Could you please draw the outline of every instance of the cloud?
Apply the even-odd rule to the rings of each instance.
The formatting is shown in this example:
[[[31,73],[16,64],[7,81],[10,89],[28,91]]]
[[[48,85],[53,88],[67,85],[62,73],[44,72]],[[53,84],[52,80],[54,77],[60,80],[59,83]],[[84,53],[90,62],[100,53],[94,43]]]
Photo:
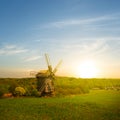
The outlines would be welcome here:
[[[6,45],[5,48],[8,49],[13,49],[17,47],[14,45]]]
[[[0,55],[11,55],[23,53],[29,51],[27,49],[21,48],[15,45],[7,45],[2,48],[0,48]]]
[[[54,22],[50,23],[44,26],[46,28],[53,27],[57,28],[61,28],[69,26],[78,25],[87,25],[99,22],[108,21],[114,20],[120,18],[118,16],[114,15],[107,15],[105,16],[96,17],[92,18],[80,19],[70,19]]]
[[[32,56],[27,58],[26,57],[25,62],[33,61],[37,60],[41,58],[41,56]]]
[[[95,56],[105,54],[109,51],[110,51],[110,47],[106,41],[101,41],[97,40],[96,42],[91,44],[90,46],[88,43],[88,46],[86,50],[88,54],[88,55],[93,56]]]
[[[102,54],[106,55],[104,54],[110,53],[108,52],[112,50],[112,49],[110,45],[109,45],[107,40],[103,38],[97,39],[93,38],[93,41],[92,38],[83,38],[83,41],[82,38],[79,39],[81,40],[74,40],[76,39],[72,40],[76,42],[72,43],[74,42],[70,43],[70,42],[63,45],[61,49],[63,53],[64,52],[67,53],[65,54],[70,53],[70,57],[72,54],[73,56],[76,55],[74,56],[88,57],[101,56]]]
[[[82,53],[90,53],[88,54],[95,52],[93,53],[98,52],[96,53],[100,52],[99,53],[106,51],[104,50],[107,50],[107,47],[105,41],[95,40],[91,41],[84,42],[81,46],[81,50],[84,52]]]

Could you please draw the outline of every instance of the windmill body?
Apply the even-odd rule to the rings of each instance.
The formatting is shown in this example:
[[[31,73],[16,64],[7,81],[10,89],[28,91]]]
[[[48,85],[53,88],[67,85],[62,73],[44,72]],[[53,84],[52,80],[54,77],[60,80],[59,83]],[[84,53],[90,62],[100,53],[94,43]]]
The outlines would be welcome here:
[[[45,73],[41,72],[39,72],[36,74],[37,82],[37,88],[40,93],[41,96],[49,94],[54,94],[54,90],[53,77],[52,79],[50,75],[47,70]]]

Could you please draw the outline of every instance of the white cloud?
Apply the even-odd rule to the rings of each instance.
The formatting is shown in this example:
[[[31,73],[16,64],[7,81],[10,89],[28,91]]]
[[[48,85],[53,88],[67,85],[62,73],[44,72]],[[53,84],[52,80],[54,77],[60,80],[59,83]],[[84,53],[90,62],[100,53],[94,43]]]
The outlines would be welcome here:
[[[13,49],[17,47],[14,45],[7,45],[3,47],[7,49]]]
[[[29,51],[27,49],[21,48],[15,45],[7,45],[2,48],[0,48],[0,55],[11,55],[23,53]]]
[[[77,25],[86,25],[98,22],[108,21],[118,19],[119,17],[115,15],[108,15],[104,16],[96,17],[92,18],[80,19],[69,19],[55,22],[51,23],[48,24],[43,27],[47,28],[52,27],[60,28],[68,26]]]
[[[106,41],[95,40],[97,41],[95,41],[84,43],[82,48],[83,54],[86,53],[87,53],[87,55],[95,54],[99,54],[105,52],[108,48],[105,42]]]
[[[108,43],[109,42],[105,39],[104,38],[98,39],[93,38],[93,41],[92,38],[88,39],[89,38],[84,38],[83,41],[81,37],[81,40],[78,41],[74,39],[73,41],[77,41],[78,42],[70,43],[70,42],[63,45],[61,50],[66,53],[70,53],[70,55],[71,55],[75,56],[73,55],[84,57],[89,57],[100,56],[104,54],[104,55],[108,53],[110,53],[108,52],[112,50],[112,49]]]
[[[32,56],[25,59],[26,62],[30,61],[34,61],[40,59],[42,57],[40,56]]]

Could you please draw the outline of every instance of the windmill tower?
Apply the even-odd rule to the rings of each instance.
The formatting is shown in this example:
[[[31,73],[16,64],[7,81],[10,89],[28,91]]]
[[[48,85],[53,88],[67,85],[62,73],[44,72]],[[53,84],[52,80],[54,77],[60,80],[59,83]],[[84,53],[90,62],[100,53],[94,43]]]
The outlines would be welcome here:
[[[55,73],[56,73],[58,68],[62,61],[61,60],[53,70],[52,67],[50,63],[50,60],[48,54],[45,54],[46,62],[47,62],[48,70],[43,70],[39,72],[36,74],[37,82],[37,88],[41,96],[48,95],[50,95],[54,94],[55,91],[54,84],[53,80],[55,79]]]

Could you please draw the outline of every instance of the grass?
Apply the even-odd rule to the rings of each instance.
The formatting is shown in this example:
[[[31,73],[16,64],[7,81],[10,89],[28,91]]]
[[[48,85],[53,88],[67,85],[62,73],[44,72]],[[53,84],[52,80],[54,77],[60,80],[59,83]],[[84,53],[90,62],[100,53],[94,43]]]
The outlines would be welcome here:
[[[116,91],[108,90],[109,91],[101,90],[94,90],[89,93],[90,94],[73,95],[57,97],[39,98],[14,98],[4,99],[0,99],[0,120],[120,120],[120,91]]]

